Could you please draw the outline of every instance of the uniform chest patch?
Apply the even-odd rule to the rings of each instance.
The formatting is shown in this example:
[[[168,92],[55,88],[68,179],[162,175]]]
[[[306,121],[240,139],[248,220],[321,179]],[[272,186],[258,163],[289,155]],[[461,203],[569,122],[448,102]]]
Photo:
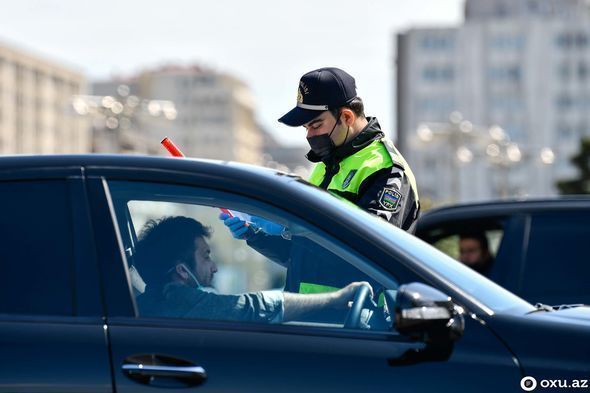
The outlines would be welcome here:
[[[345,179],[342,184],[342,189],[346,189],[349,185],[352,179],[357,172],[356,168],[355,170],[351,170]]]
[[[394,189],[390,188],[384,188],[382,192],[381,196],[379,200],[379,204],[385,209],[389,211],[395,211],[399,207],[402,196],[400,192]]]

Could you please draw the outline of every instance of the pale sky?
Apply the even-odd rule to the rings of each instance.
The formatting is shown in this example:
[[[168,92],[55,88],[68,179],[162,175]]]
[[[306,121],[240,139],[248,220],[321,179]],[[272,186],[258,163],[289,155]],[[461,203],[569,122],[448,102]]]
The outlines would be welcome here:
[[[325,66],[335,66],[345,70],[355,77],[359,95],[365,100],[366,114],[378,117],[383,128],[391,135],[394,129],[394,51],[395,33],[413,27],[434,27],[458,25],[463,19],[463,0],[301,0],[297,1],[265,0],[212,0],[207,2],[196,0],[102,0],[98,1],[70,0],[5,0],[0,3],[0,41],[74,68],[86,74],[89,80],[104,79],[114,75],[130,75],[140,70],[168,63],[197,64],[235,75],[249,86],[255,98],[258,121],[282,140],[289,143],[305,143],[303,128],[295,129],[281,125],[275,120],[295,105],[299,78],[308,71]]]

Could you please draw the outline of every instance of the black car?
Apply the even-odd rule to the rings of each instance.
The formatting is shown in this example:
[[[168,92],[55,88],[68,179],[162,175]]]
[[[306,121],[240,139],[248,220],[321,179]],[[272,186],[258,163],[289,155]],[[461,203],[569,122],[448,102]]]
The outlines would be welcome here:
[[[486,276],[531,303],[542,303],[554,305],[580,303],[590,304],[590,286],[587,281],[590,276],[590,264],[588,260],[588,241],[590,234],[590,197],[571,196],[551,199],[506,200],[454,205],[430,210],[419,219],[416,232],[417,236],[458,259],[457,245],[459,236],[467,231],[485,233],[495,259]]]
[[[590,308],[537,308],[413,236],[287,174],[244,165],[183,159],[113,156],[0,157],[0,251],[0,392],[83,392],[229,391],[257,392],[430,391],[517,391],[556,387],[587,387],[590,374]],[[302,244],[333,265],[335,274],[350,274],[350,281],[366,280],[372,284],[374,300],[365,286],[361,286],[348,310],[336,320],[295,319],[288,322],[261,323],[230,320],[218,309],[216,319],[145,315],[138,303],[150,288],[145,286],[146,271],[138,261],[138,245],[145,241],[143,230],[163,217],[188,216],[212,227],[211,250],[218,269],[212,290],[220,295],[281,289],[288,267],[278,265],[252,250],[243,240],[234,239],[218,217],[220,207],[243,217],[259,216],[285,227],[294,246]]]

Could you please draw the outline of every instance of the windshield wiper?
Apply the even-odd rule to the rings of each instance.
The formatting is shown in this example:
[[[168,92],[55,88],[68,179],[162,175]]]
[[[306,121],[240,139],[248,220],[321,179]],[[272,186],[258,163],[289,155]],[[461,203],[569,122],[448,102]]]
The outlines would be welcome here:
[[[557,311],[574,308],[589,306],[586,304],[573,304],[553,305],[555,306],[548,305],[541,303],[537,303],[533,306],[537,309],[528,313],[528,314],[542,311],[549,312]]]

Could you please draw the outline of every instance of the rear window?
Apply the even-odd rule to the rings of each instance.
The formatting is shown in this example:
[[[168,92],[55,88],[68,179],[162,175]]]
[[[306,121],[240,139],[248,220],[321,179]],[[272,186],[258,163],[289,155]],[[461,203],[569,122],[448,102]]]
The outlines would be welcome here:
[[[0,314],[26,314],[71,315],[73,311],[72,296],[73,256],[72,229],[70,211],[68,205],[68,193],[66,181],[28,181],[26,182],[4,182],[0,184]]]
[[[590,212],[571,211],[537,214],[532,217],[528,251],[523,272],[522,287],[522,294],[533,301],[555,304],[560,303],[590,303],[590,287],[588,283],[590,275],[590,261],[588,256],[590,228]]]

